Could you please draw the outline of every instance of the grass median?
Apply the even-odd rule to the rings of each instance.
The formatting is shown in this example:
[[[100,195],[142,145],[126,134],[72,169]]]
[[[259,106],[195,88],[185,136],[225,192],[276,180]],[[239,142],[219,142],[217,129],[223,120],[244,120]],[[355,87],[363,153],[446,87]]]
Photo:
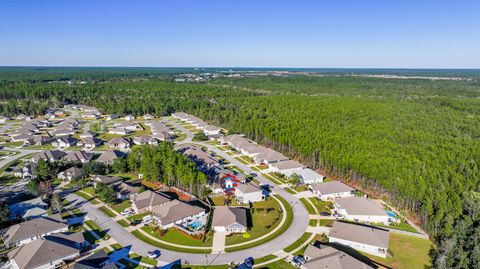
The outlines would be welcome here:
[[[301,245],[307,241],[307,239],[313,234],[306,232],[308,233],[304,233],[299,239],[289,246],[283,249],[285,252],[289,253],[301,246]]]
[[[141,231],[135,230],[131,232],[133,233],[132,234],[139,239],[147,243],[156,247],[169,250],[186,253],[208,254],[212,253],[211,252],[211,249],[201,249],[185,248],[181,248],[165,244],[144,235]]]

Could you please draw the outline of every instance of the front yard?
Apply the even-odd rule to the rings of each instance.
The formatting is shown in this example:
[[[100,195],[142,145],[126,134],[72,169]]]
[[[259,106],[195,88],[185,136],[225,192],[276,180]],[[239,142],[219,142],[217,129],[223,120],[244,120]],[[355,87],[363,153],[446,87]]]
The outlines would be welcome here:
[[[155,230],[151,227],[147,226],[140,228],[152,236],[153,236],[163,241],[181,245],[189,246],[204,247],[210,247],[212,244],[212,239],[213,239],[211,235],[207,235],[205,241],[202,239],[197,239],[173,228],[169,229],[165,232],[163,232],[159,229]]]

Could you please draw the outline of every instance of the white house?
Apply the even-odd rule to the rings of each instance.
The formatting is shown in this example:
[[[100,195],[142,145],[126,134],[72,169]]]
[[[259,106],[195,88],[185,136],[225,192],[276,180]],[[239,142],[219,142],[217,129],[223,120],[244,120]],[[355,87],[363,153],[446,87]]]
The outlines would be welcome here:
[[[78,140],[71,136],[64,136],[66,137],[61,137],[56,139],[52,144],[54,146],[62,148],[67,148],[71,146],[73,146],[77,144]]]
[[[136,118],[132,115],[127,115],[126,117],[125,115],[125,120],[128,121],[134,120]]]
[[[108,133],[113,134],[122,135],[126,135],[131,133],[132,131],[126,128],[121,127],[117,127],[115,128],[109,129]]]
[[[293,173],[296,175],[298,175],[298,176],[303,184],[307,184],[322,183],[324,179],[324,176],[316,172],[311,169],[307,168],[301,170]]]
[[[353,197],[338,198],[334,199],[334,203],[335,211],[340,214],[346,219],[351,221],[371,223],[382,223],[388,226],[389,222],[389,217],[383,207],[379,202],[364,197],[352,196]]]
[[[0,116],[0,124],[5,124],[7,122],[8,118],[4,117],[5,116]]]
[[[318,198],[324,201],[331,200],[337,198],[350,197],[354,195],[354,189],[347,185],[338,181],[332,181],[328,182],[311,184],[309,188]]]
[[[241,207],[216,206],[214,209],[212,224],[213,230],[216,232],[223,232],[227,235],[235,233],[245,233],[247,230],[247,213],[248,209]]]
[[[257,202],[262,201],[265,197],[262,190],[259,188],[250,184],[241,184],[239,183],[236,188],[235,193],[235,197],[240,204],[244,204]]]
[[[221,129],[215,126],[209,125],[202,127],[203,132],[209,137],[215,137],[220,135],[220,133]]]
[[[282,161],[274,163],[269,164],[269,167],[272,172],[277,172],[282,174],[288,177],[295,173],[297,173],[304,169],[305,167],[304,165],[296,161],[292,160],[284,160],[286,161]]]
[[[154,119],[154,116],[150,114],[147,114],[143,115],[143,118],[146,120],[150,120]]]
[[[172,228],[176,225],[180,227],[185,227],[190,223],[200,219],[201,217],[206,215],[206,210],[202,207],[188,203],[175,199],[159,205],[152,208],[152,216],[156,221],[158,226],[164,229]]]
[[[373,227],[354,224],[343,222],[335,221],[329,234],[329,242],[340,245],[350,247],[356,250],[377,256],[385,258],[387,257],[389,242],[389,232],[390,231]]]
[[[119,117],[119,115],[117,114],[110,114],[112,115],[108,115],[106,118],[107,121],[112,121],[110,120],[118,119]]]

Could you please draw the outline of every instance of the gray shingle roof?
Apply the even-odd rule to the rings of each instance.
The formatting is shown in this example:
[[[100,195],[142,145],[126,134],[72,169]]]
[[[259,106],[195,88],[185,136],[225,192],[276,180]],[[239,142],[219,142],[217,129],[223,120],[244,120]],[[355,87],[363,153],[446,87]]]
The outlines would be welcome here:
[[[337,193],[354,191],[356,189],[354,189],[347,185],[339,181],[329,181],[331,182],[326,182],[322,183],[312,184],[311,187],[313,190],[318,191],[323,195]]]
[[[233,224],[237,223],[247,228],[247,209],[243,207],[233,207],[221,206],[217,206],[214,210],[213,218],[212,222],[212,226],[222,226],[227,227]]]
[[[9,244],[23,240],[59,230],[66,228],[68,228],[68,224],[64,223],[59,213],[51,216],[38,218],[23,222],[9,227],[5,231],[2,235],[3,240],[7,244]]]
[[[341,251],[329,246],[323,245],[319,248],[312,245],[309,245],[305,251],[303,256],[308,257],[308,261],[303,265],[304,268],[311,269],[367,269],[374,268],[370,266]]]
[[[335,221],[329,234],[330,237],[346,240],[383,248],[388,248],[389,244],[389,231],[369,226],[360,225],[337,221]]]

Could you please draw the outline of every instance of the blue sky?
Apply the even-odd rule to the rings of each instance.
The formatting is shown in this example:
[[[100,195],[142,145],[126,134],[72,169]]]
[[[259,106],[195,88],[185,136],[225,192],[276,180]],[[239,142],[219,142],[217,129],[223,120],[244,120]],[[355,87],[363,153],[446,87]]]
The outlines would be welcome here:
[[[157,1],[89,0],[64,1],[34,0],[30,1],[14,0],[2,0],[0,4],[0,65],[125,66],[149,66],[174,67],[193,66],[216,67],[359,67],[454,68],[480,68],[480,0],[465,1],[407,1],[271,1],[267,0],[249,1],[201,1],[161,0]]]

